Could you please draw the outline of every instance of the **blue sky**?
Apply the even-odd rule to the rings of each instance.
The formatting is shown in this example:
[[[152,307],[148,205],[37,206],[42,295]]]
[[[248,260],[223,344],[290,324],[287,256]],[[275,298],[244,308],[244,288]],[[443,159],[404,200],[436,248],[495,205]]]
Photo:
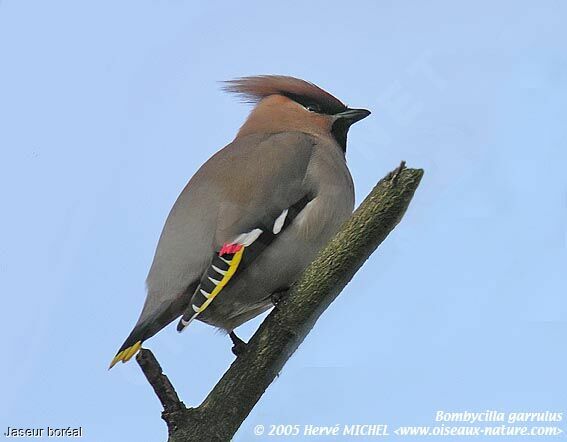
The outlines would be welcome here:
[[[346,424],[433,425],[436,410],[567,411],[565,339],[567,332],[567,180],[566,175],[567,5],[561,1],[519,2],[380,1],[242,2],[127,1],[121,2],[29,1],[1,0],[0,5],[0,190],[4,208],[0,223],[1,336],[2,340],[0,431],[8,427],[82,426],[87,441],[164,440],[166,433],[158,402],[135,362],[107,371],[108,363],[138,317],[144,298],[144,282],[165,217],[184,184],[205,160],[231,140],[250,108],[220,91],[218,81],[253,74],[285,73],[313,81],[353,106],[370,108],[374,114],[350,130],[348,156],[359,202],[385,173],[404,161],[427,172],[405,218],[325,314],[240,429],[235,441],[272,440],[252,435],[257,424]],[[229,339],[199,322],[181,336],[171,326],[148,342],[187,405],[198,405],[232,361]],[[250,337],[260,320],[243,325],[240,335]]]

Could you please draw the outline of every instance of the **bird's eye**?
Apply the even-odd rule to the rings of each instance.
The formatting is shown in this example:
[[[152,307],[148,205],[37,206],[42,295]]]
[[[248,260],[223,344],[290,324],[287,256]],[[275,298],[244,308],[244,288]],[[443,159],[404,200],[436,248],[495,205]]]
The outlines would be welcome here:
[[[320,113],[321,111],[321,109],[319,105],[315,104],[309,104],[304,107],[309,111],[312,112]]]

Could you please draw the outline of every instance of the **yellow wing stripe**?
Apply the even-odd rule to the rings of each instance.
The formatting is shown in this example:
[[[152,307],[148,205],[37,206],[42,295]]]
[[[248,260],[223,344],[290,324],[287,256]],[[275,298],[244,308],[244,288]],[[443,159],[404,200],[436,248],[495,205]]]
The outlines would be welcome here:
[[[214,299],[217,296],[230,280],[235,273],[242,259],[243,253],[246,247],[242,247],[240,250],[235,253],[232,260],[229,268],[226,273],[221,280],[216,286],[208,298],[198,309],[198,310],[194,316],[195,317],[206,309]]]
[[[120,361],[124,363],[130,360],[138,351],[141,347],[143,341],[138,341],[133,345],[120,352],[115,356],[110,365],[109,368],[110,369]]]

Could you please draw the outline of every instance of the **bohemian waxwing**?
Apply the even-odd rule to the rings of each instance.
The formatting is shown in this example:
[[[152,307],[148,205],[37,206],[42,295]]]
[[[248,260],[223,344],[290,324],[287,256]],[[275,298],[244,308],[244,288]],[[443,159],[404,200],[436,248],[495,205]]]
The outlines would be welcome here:
[[[195,318],[232,333],[240,325],[270,308],[273,295],[289,288],[352,212],[354,205],[354,185],[345,160],[347,133],[350,126],[371,114],[367,109],[350,109],[335,97],[313,84],[293,77],[268,75],[243,78],[227,82],[226,91],[238,94],[256,105],[233,141],[210,158],[193,176],[174,204],[163,229],[147,280],[147,297],[138,321],[111,363],[111,367],[119,361],[126,362],[138,351],[142,343],[180,316],[179,332]]]

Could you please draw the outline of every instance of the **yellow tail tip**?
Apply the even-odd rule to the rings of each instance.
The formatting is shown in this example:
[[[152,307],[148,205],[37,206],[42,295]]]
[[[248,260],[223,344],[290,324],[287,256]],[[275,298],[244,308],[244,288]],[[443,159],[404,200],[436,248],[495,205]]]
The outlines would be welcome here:
[[[141,347],[143,341],[138,341],[133,345],[120,352],[114,357],[109,366],[109,370],[112,368],[120,361],[124,363],[130,360],[138,351]]]

